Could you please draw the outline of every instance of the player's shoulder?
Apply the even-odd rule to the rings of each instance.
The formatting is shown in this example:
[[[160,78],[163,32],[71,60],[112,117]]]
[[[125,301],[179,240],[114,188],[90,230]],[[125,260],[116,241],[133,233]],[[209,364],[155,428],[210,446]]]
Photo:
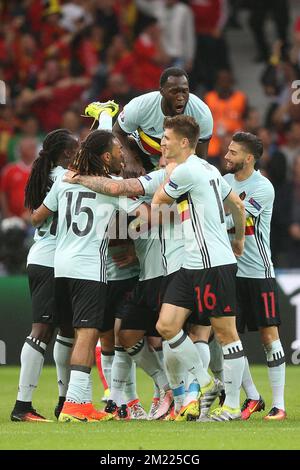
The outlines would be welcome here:
[[[223,177],[229,184],[233,184],[232,183],[234,180],[234,174],[232,173],[225,173],[227,174],[223,175]]]
[[[258,189],[256,190],[264,191],[267,193],[273,194],[274,193],[274,189],[273,185],[269,179],[265,176],[258,170],[256,170],[254,175],[253,182],[254,186]]]
[[[202,114],[212,115],[211,114],[211,112],[207,104],[197,96],[191,93],[189,95],[189,99],[187,104],[187,108],[189,111],[202,112]]]

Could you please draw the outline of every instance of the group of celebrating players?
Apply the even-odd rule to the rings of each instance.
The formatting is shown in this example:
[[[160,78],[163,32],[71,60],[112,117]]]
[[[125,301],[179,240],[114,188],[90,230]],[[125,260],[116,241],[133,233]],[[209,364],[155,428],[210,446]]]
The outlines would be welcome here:
[[[264,420],[283,420],[286,416],[284,401],[285,357],[278,333],[280,322],[277,289],[269,245],[269,236],[274,194],[273,186],[255,167],[263,152],[262,142],[253,134],[242,132],[234,133],[225,158],[228,174],[222,177],[219,171],[205,160],[213,123],[209,107],[190,92],[187,73],[178,67],[164,70],[160,80],[160,91],[148,93],[132,100],[119,115],[112,128],[112,119],[118,112],[118,105],[112,101],[91,103],[84,112],[99,125],[81,142],[67,129],[54,130],[47,135],[32,171],[26,190],[25,203],[32,212],[32,224],[36,226],[35,241],[28,255],[28,275],[32,300],[33,324],[22,350],[18,396],[10,418],[14,421],[49,421],[33,409],[32,399],[42,368],[46,349],[58,326],[54,348],[59,394],[55,415],[59,422],[92,422],[114,419],[162,419],[178,421],[196,420],[200,422],[247,419],[255,412],[264,410],[265,403],[253,382],[239,333],[259,330],[266,357],[274,403]],[[92,403],[91,370],[99,337],[103,372],[111,391],[104,411],[96,410]],[[149,414],[144,409],[137,394],[135,374],[137,364],[154,380],[154,394]],[[240,389],[242,385],[247,397],[240,408]],[[221,405],[211,412],[211,407],[218,396]]]

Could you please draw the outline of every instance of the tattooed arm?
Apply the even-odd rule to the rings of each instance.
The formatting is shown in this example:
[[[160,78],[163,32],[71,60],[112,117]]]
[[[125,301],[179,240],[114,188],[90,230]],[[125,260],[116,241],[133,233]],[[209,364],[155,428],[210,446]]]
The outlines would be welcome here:
[[[64,175],[63,181],[70,183],[80,184],[96,192],[113,196],[118,196],[122,195],[127,196],[133,196],[144,195],[144,190],[142,185],[137,178],[133,178],[121,180],[117,180],[100,176],[87,176],[75,175],[75,173],[69,171]]]

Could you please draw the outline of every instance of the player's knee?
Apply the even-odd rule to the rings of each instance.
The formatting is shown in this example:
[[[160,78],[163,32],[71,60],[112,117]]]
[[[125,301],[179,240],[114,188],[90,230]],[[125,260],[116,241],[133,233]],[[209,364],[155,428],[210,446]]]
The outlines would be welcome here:
[[[262,328],[260,331],[261,341],[263,345],[267,345],[278,339],[279,339],[278,331],[277,327],[271,327],[267,328]]]
[[[173,337],[174,335],[174,329],[172,325],[168,322],[166,322],[163,318],[159,318],[158,322],[156,324],[156,329],[161,336],[166,339],[169,339]]]
[[[125,349],[131,348],[135,343],[134,338],[133,340],[132,336],[128,330],[120,330],[119,333],[118,337],[119,339],[119,344]]]
[[[100,339],[102,350],[108,352],[114,351],[114,331],[112,330],[100,334]]]
[[[53,335],[54,329],[52,325],[39,323],[36,323],[32,325],[32,330],[30,334],[30,336],[31,336],[37,339],[46,344],[48,344],[51,340]]]

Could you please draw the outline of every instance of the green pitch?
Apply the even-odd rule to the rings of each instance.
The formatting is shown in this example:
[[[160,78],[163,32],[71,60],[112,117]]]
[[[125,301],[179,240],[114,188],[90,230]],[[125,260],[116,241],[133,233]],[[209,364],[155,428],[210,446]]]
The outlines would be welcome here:
[[[85,423],[75,424],[41,423],[12,423],[8,417],[15,401],[18,381],[19,368],[2,366],[0,370],[1,395],[0,406],[0,449],[101,449],[105,450],[120,449],[170,450],[233,449],[300,449],[300,401],[299,397],[300,369],[296,366],[287,368],[287,376],[286,399],[288,419],[282,422],[265,422],[261,419],[265,412],[255,413],[248,422],[208,423],[187,422],[189,423],[131,421],[127,422]],[[40,413],[49,418],[53,417],[53,412],[56,402],[57,392],[55,371],[54,367],[44,367],[39,386],[34,396],[34,405]],[[266,402],[267,412],[271,406],[271,398],[266,367],[256,366],[253,370],[254,379]],[[138,390],[143,403],[148,411],[152,392],[152,384],[142,371],[138,371]],[[99,407],[102,391],[96,371],[94,369],[94,390],[95,404]]]

